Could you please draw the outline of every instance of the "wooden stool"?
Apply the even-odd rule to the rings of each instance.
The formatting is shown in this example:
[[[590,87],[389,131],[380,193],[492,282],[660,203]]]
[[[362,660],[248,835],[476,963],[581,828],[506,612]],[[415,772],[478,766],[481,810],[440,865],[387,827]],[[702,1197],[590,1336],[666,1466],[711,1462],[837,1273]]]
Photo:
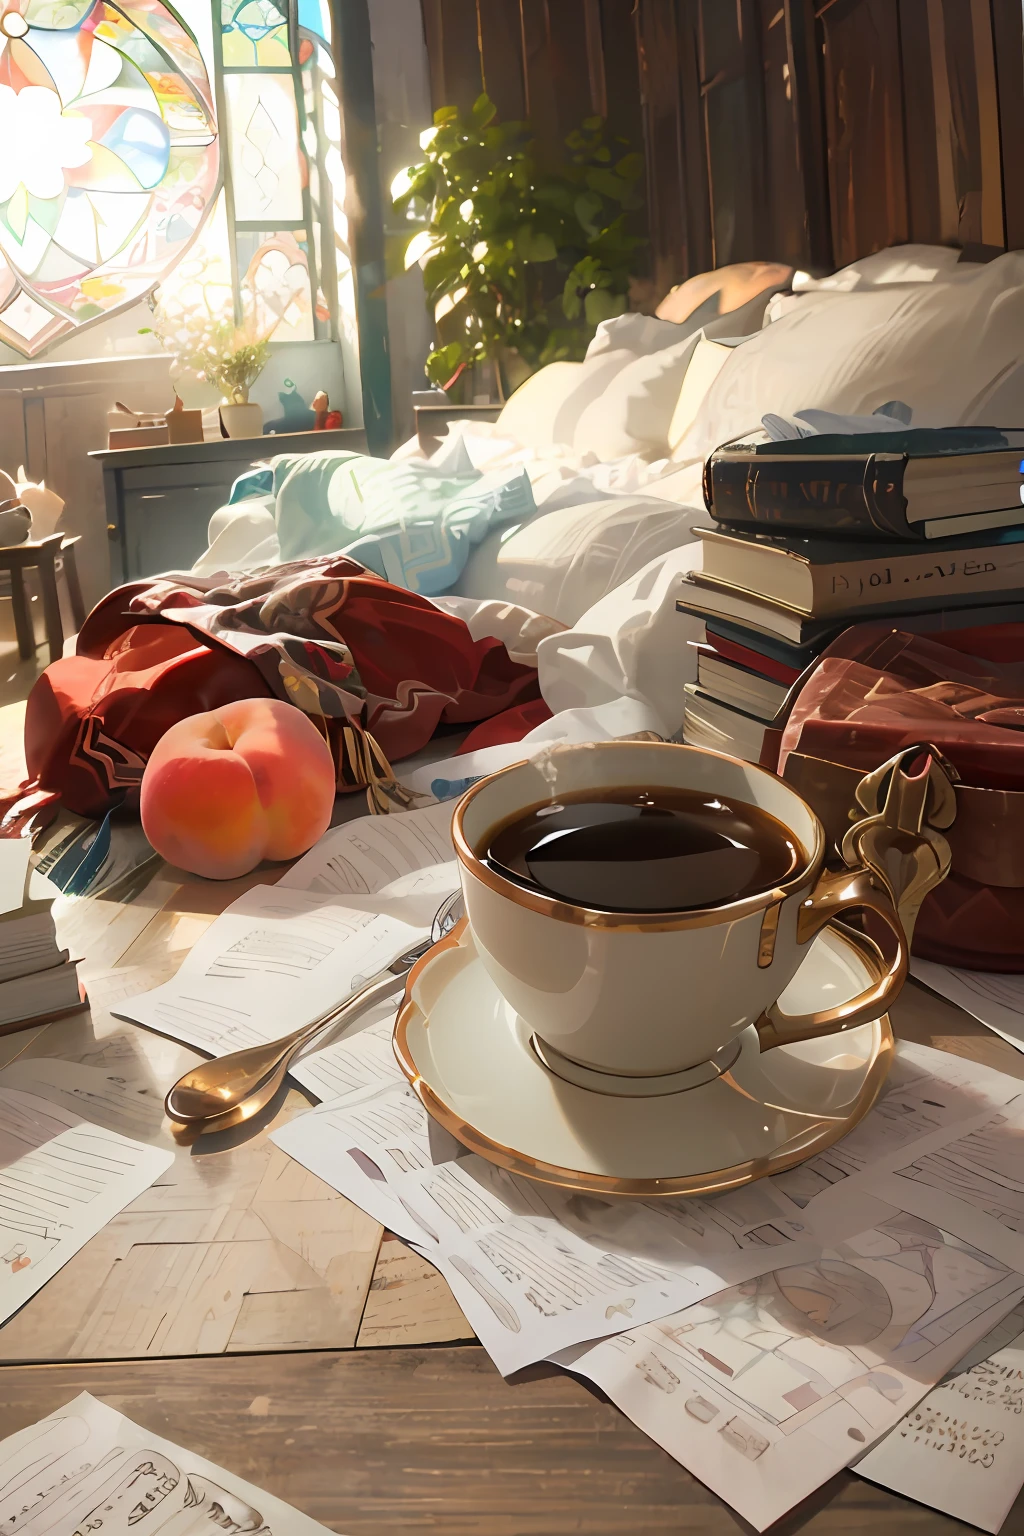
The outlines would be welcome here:
[[[14,620],[20,656],[26,659],[35,656],[36,644],[31,613],[25,590],[24,573],[27,569],[38,569],[45,629],[51,663],[62,656],[64,639],[57,584],[58,561],[64,576],[76,630],[84,624],[86,615],[77,569],[75,550],[79,536],[67,537],[59,533],[39,541],[27,541],[18,545],[0,546],[0,572],[8,572]]]

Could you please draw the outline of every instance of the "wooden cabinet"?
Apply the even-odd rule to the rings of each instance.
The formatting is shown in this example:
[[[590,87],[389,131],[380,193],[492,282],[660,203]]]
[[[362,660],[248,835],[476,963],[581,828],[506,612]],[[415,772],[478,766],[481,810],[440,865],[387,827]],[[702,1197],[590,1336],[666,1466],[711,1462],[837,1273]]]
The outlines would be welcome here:
[[[90,455],[102,467],[110,548],[111,578],[115,584],[170,570],[187,570],[207,547],[207,530],[211,514],[227,502],[233,482],[251,465],[281,453],[299,453],[338,449],[365,453],[364,430],[345,428],[333,431],[97,452]]]

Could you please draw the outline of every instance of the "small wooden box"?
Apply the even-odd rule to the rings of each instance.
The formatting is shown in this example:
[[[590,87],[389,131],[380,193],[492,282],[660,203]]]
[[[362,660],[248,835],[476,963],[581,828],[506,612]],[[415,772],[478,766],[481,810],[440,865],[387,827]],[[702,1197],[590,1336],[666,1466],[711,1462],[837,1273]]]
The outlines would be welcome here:
[[[203,412],[198,409],[183,409],[167,412],[167,426],[170,437],[164,440],[172,444],[199,443],[203,441]]]

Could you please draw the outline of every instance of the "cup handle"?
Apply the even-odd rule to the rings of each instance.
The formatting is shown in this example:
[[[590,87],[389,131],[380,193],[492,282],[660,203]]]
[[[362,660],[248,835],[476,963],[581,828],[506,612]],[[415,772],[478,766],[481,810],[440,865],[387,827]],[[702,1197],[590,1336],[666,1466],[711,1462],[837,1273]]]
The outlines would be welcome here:
[[[887,927],[893,943],[886,946],[887,954],[871,938],[844,927],[843,939],[853,943],[874,979],[861,994],[838,1006],[803,1015],[787,1015],[775,1002],[755,1022],[761,1051],[848,1030],[878,1019],[898,996],[908,972],[907,946],[900,920],[888,890],[868,867],[823,872],[810,896],[802,904],[797,915],[796,938],[803,945],[847,910],[858,908],[875,913]]]

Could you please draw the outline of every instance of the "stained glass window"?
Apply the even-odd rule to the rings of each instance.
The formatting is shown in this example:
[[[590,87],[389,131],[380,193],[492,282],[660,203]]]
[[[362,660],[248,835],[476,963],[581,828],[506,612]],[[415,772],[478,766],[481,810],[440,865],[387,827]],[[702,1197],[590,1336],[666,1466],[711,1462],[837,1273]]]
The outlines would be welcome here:
[[[258,293],[277,320],[275,340],[331,339],[338,332],[338,286],[348,273],[338,110],[328,0],[0,0],[0,340],[33,357],[79,328],[142,301],[160,284],[192,269],[200,258],[222,263],[237,311],[243,286]]]

